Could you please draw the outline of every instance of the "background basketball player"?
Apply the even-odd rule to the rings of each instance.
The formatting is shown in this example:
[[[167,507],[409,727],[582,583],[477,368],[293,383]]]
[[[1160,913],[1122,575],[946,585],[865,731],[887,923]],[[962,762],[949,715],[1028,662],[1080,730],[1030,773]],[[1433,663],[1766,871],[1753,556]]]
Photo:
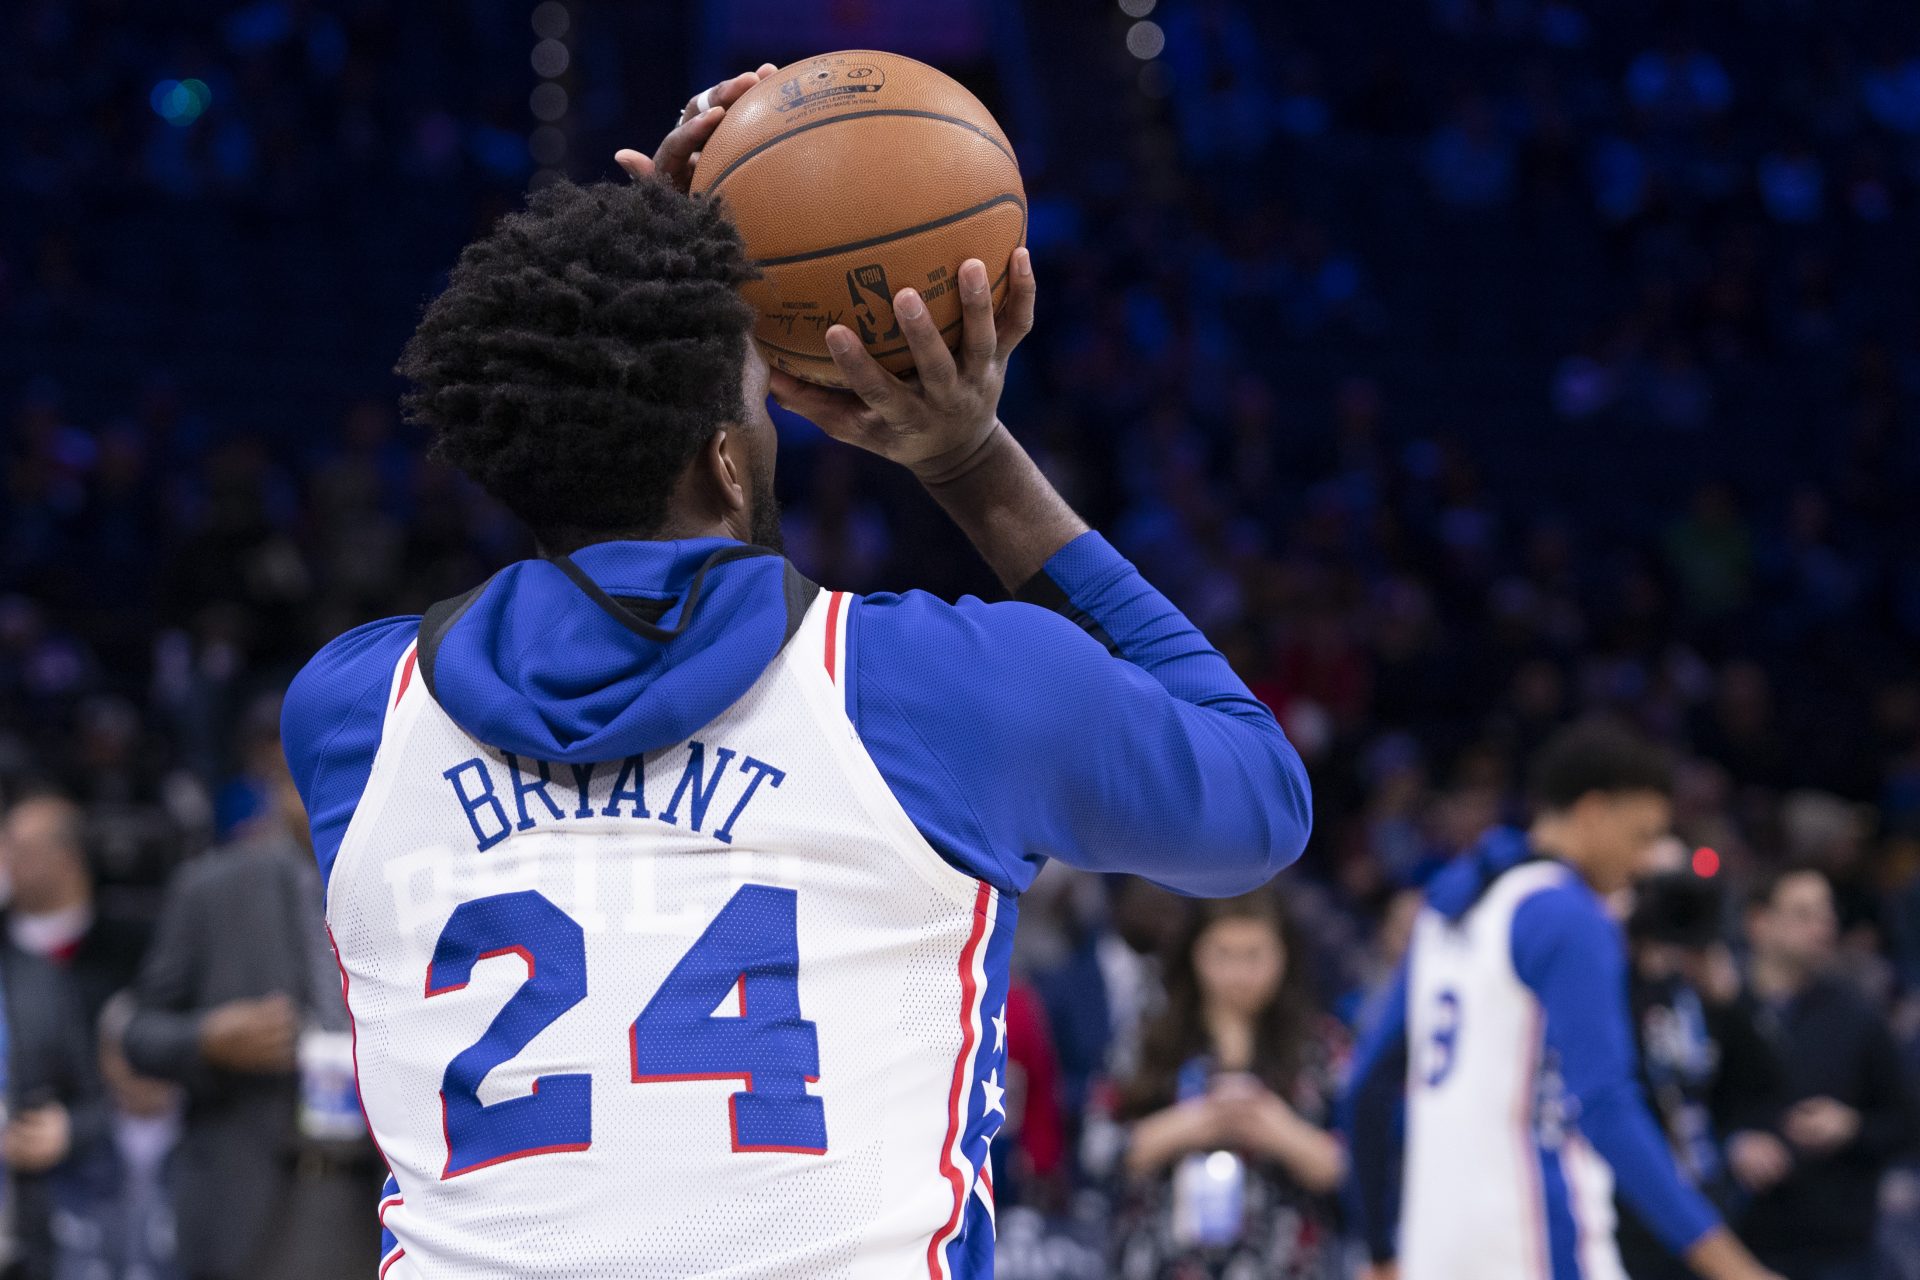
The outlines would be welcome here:
[[[1609,726],[1577,726],[1548,741],[1534,766],[1535,819],[1528,830],[1497,829],[1433,881],[1385,1019],[1362,1050],[1352,1083],[1355,1198],[1379,1276],[1397,1272],[1407,1280],[1611,1280],[1625,1276],[1613,1235],[1613,1185],[1651,1231],[1708,1280],[1760,1280],[1769,1275],[1725,1228],[1700,1194],[1682,1180],[1637,1087],[1627,1002],[1624,946],[1599,897],[1627,887],[1670,820],[1669,780],[1652,746]],[[1404,1083],[1407,1105],[1403,1186],[1393,1184],[1392,1114]]]

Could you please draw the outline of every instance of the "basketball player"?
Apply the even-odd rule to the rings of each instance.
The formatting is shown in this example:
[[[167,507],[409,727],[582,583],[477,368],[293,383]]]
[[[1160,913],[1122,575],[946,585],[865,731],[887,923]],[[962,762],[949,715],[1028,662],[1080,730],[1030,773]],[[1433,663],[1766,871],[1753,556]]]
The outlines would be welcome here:
[[[1629,884],[1670,818],[1669,779],[1651,748],[1623,730],[1580,725],[1549,741],[1535,765],[1536,818],[1528,831],[1498,829],[1436,877],[1416,923],[1409,954],[1384,1017],[1361,1047],[1349,1098],[1357,1212],[1380,1277],[1398,1273],[1403,1280],[1623,1280],[1611,1206],[1614,1186],[1656,1236],[1708,1280],[1761,1280],[1768,1275],[1679,1174],[1636,1084],[1623,943],[1600,898]],[[1405,1085],[1406,1137],[1402,1187],[1393,1185],[1393,1111]],[[1404,1208],[1396,1244],[1393,1219]]]
[[[778,555],[768,379],[738,287],[752,269],[721,210],[684,192],[690,158],[749,76],[714,89],[628,185],[552,186],[468,248],[403,354],[407,407],[438,451],[529,524],[541,551],[423,615],[369,623],[328,644],[287,692],[285,747],[309,810],[350,1011],[364,1108],[392,1173],[382,1202],[385,1280],[419,1277],[989,1277],[993,1265],[991,1139],[1006,1117],[1006,997],[1016,900],[1045,860],[1146,876],[1189,895],[1230,895],[1261,885],[1300,853],[1311,820],[1306,778],[1279,726],[1195,628],[1068,508],[995,415],[1009,354],[1032,324],[1036,286],[1023,250],[998,324],[981,262],[962,265],[963,339],[956,359],[910,290],[895,301],[919,374],[912,383],[883,372],[843,327],[826,335],[856,396],[777,382],[776,392],[832,434],[908,467],[1021,600],[948,604],[921,594],[860,596],[817,588]]]

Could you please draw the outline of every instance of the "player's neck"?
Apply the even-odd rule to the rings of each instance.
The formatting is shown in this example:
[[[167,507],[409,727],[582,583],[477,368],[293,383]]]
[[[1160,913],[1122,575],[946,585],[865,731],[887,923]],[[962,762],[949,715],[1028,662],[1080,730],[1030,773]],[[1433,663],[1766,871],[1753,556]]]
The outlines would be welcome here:
[[[649,531],[601,531],[561,530],[548,532],[536,537],[536,551],[543,557],[561,554],[571,555],[589,546],[612,542],[658,542],[720,538],[745,541],[727,521],[701,518],[690,514],[670,514],[660,527]]]
[[[653,534],[653,540],[670,541],[721,538],[737,541],[748,541],[744,527],[736,527],[736,523],[693,513],[670,513],[659,530]]]
[[[1576,871],[1589,886],[1599,889],[1597,877],[1585,864],[1579,853],[1579,842],[1571,838],[1564,821],[1556,816],[1541,816],[1534,821],[1528,832],[1529,847],[1535,854],[1564,863]]]

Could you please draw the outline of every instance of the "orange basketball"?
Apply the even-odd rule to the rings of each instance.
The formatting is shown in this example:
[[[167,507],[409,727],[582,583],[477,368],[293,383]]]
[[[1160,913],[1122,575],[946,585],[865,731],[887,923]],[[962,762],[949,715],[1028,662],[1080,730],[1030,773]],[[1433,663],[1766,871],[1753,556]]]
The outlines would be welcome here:
[[[847,51],[818,56],[783,68],[733,103],[701,154],[691,187],[722,198],[762,276],[742,290],[757,314],[756,338],[770,364],[818,384],[842,385],[823,340],[828,326],[842,323],[860,335],[870,353],[892,372],[907,372],[914,362],[893,316],[892,298],[905,286],[919,289],[950,347],[962,331],[956,272],[967,257],[987,264],[996,309],[1005,298],[1012,252],[1024,241],[1027,213],[1023,186],[1011,145],[985,106],[953,79],[913,59],[881,52]]]

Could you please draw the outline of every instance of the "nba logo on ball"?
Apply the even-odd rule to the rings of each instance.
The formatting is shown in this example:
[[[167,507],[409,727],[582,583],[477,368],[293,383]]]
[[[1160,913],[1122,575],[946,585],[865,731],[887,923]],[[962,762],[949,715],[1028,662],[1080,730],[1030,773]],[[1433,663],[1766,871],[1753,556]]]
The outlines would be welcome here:
[[[899,330],[892,311],[892,293],[888,286],[884,265],[875,263],[856,267],[845,274],[861,342],[870,346],[877,341],[898,339]],[[884,314],[884,333],[881,318]]]
[[[741,290],[756,315],[755,336],[770,364],[827,386],[846,385],[825,345],[825,334],[838,322],[857,333],[873,359],[894,374],[910,373],[915,364],[892,309],[892,293],[904,284],[919,287],[938,332],[950,348],[962,332],[956,273],[969,257],[986,264],[996,309],[1010,288],[1010,258],[1026,236],[1027,204],[1013,149],[992,116],[963,86],[923,63],[880,51],[847,49],[783,67],[734,102],[700,153],[692,191],[723,201],[758,272]]]
[[[813,108],[855,95],[867,95],[879,92],[885,84],[885,77],[878,67],[866,64],[844,65],[844,58],[836,58],[828,65],[819,67],[802,76],[796,76],[781,82],[779,90],[779,100],[773,109],[783,114],[799,108]]]

